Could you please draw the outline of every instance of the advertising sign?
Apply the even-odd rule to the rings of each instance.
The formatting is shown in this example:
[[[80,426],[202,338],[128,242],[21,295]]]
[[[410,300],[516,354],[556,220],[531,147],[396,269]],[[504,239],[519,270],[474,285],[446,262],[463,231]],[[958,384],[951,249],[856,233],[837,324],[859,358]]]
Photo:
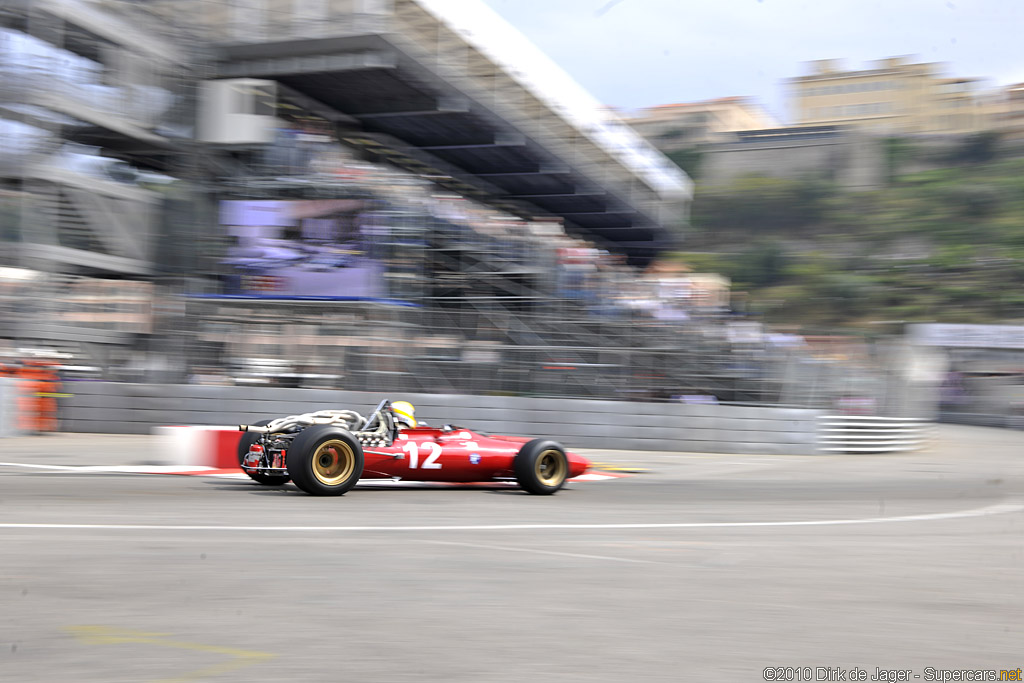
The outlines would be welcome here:
[[[228,294],[243,294],[295,296],[378,297],[386,296],[384,284],[384,264],[370,256],[373,249],[373,230],[361,220],[363,205],[361,200],[226,200],[221,202],[220,221],[233,239],[223,263],[229,267]]]

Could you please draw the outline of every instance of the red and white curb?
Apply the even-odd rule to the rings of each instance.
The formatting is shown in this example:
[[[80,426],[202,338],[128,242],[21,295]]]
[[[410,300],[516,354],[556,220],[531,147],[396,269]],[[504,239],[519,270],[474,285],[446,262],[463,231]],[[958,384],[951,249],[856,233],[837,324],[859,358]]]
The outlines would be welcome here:
[[[238,462],[237,449],[242,435],[237,426],[165,426],[153,428],[152,432],[157,440],[155,451],[158,461],[175,465],[180,469],[199,471],[211,468],[236,470]]]
[[[0,462],[0,467],[8,467],[77,474],[130,474],[153,475],[204,476],[232,479],[249,480],[248,475],[236,468],[219,468],[206,466],[156,465],[84,466],[67,466],[6,462]],[[356,486],[411,486],[415,487],[446,486],[470,486],[477,485],[492,486],[507,483],[513,486],[512,482],[484,482],[474,483],[452,482],[422,482],[386,479],[367,479],[359,482]],[[594,471],[569,479],[569,483],[605,481],[631,476],[625,473],[603,472]]]

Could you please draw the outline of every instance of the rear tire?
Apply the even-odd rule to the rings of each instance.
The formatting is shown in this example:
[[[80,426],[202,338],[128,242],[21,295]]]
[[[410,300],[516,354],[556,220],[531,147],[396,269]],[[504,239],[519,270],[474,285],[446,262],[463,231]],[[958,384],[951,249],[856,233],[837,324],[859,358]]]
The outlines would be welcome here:
[[[340,496],[350,490],[362,476],[364,456],[360,442],[347,430],[331,425],[315,425],[305,429],[296,435],[287,453],[286,462],[291,479],[296,486],[307,493],[320,496]]]
[[[551,495],[562,488],[568,476],[569,464],[567,456],[561,445],[554,441],[542,439],[535,439],[524,445],[513,460],[513,471],[521,488],[532,494],[541,495]]]
[[[290,477],[286,475],[276,475],[245,472],[251,479],[264,486],[280,486],[290,482]],[[237,450],[239,465],[241,465],[250,448],[259,438],[261,434],[253,432],[244,432],[241,437]],[[265,426],[271,422],[271,420],[264,420],[259,422],[253,423],[253,426]]]

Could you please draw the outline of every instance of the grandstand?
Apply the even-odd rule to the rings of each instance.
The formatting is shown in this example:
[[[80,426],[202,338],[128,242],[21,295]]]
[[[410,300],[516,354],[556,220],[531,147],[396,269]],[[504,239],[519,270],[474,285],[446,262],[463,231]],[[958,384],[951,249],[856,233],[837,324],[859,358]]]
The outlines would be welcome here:
[[[126,381],[272,384],[365,390],[445,392],[825,405],[843,391],[843,369],[825,375],[798,346],[776,343],[754,323],[733,319],[720,295],[668,294],[641,270],[679,239],[691,196],[690,180],[485,8],[433,0],[344,0],[232,3],[207,0],[16,0],[0,10],[5,60],[0,125],[29,125],[41,143],[3,171],[1,198],[8,207],[11,277],[0,274],[0,305],[11,320],[6,347],[48,346],[76,356],[99,377]],[[22,68],[34,49],[49,57]],[[45,300],[45,306],[25,306],[26,293]]]
[[[431,0],[355,0],[318,3],[266,2],[259,11],[247,5],[193,0],[156,0],[148,4],[170,21],[184,22],[216,49],[215,74],[220,79],[263,79],[344,115],[350,127],[346,142],[388,155],[389,160],[512,213],[560,216],[569,230],[613,245],[639,263],[647,262],[675,239],[674,231],[684,223],[692,186],[685,175],[548,61],[532,45],[479,2],[454,3]]]

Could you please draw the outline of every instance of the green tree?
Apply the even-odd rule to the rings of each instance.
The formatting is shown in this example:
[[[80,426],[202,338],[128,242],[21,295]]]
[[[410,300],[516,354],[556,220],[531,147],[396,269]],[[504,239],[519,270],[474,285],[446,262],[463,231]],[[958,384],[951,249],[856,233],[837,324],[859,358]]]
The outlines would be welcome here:
[[[831,184],[812,179],[797,180],[756,175],[749,175],[736,180],[732,185],[724,188],[699,188],[694,202],[692,220],[695,226],[706,231],[748,231],[755,230],[787,231],[803,229],[820,221],[835,190]]]
[[[955,163],[976,164],[990,162],[995,158],[1000,137],[999,133],[994,131],[988,131],[970,135],[956,148],[949,154],[949,160]]]
[[[758,287],[765,287],[780,283],[784,279],[787,269],[789,258],[782,244],[776,240],[768,240],[755,243],[750,249],[743,252],[736,257],[730,276],[733,280]]]

